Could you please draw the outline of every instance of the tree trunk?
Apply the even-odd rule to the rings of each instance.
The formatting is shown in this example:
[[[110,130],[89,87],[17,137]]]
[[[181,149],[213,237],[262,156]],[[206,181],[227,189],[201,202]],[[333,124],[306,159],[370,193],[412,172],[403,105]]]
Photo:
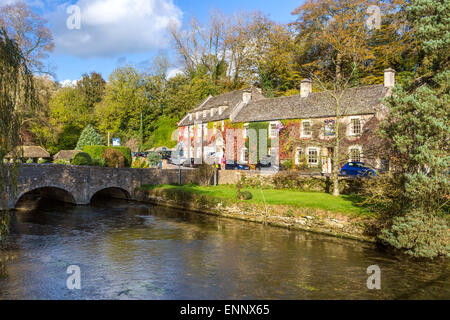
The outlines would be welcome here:
[[[335,143],[333,155],[333,196],[338,196],[340,195],[339,188],[339,166],[340,160],[339,162],[340,140],[340,109],[340,105],[339,101],[336,101],[336,105],[335,136]]]
[[[336,62],[336,82],[338,85],[339,86],[341,82],[342,76],[341,66],[342,60],[342,56],[339,52],[337,55]]]

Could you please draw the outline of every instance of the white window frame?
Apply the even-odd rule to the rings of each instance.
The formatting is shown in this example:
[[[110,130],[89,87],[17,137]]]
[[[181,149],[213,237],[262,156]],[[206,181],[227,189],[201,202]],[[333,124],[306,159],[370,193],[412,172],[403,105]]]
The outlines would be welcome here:
[[[208,133],[208,124],[203,124],[203,129],[204,137],[207,137]]]
[[[275,135],[272,135],[272,125],[275,125],[275,131],[277,130],[278,122],[276,121],[273,121],[269,122],[269,138],[275,138],[276,136],[276,132]]]
[[[188,138],[189,138],[189,128],[187,127],[185,127],[184,134],[185,137]]]
[[[249,155],[248,150],[246,147],[243,147],[241,150],[241,162],[246,163],[248,163],[249,159]],[[247,159],[246,161],[246,157],[247,155]]]
[[[203,110],[203,118],[206,118],[207,114],[207,111],[205,110]]]
[[[364,162],[362,161],[363,159],[362,146],[358,145],[353,145],[349,147],[349,162]],[[355,161],[353,158],[352,154],[352,150],[358,150],[359,152],[359,161]]]
[[[319,165],[320,157],[320,152],[319,148],[315,147],[310,147],[308,148],[307,149],[307,154],[306,152],[307,158],[307,162],[308,166],[317,166]],[[310,162],[310,151],[316,151],[317,153],[317,162],[315,163]]]
[[[192,114],[190,112],[189,117],[189,121],[192,121]]]
[[[197,124],[197,137],[201,137],[201,124]]]
[[[356,117],[352,117],[350,118],[349,129],[349,136],[356,136],[361,135],[362,131],[363,123],[362,125],[362,120],[360,116]],[[354,133],[353,120],[359,120],[360,133]]]
[[[301,124],[301,131],[300,129],[301,133],[301,138],[308,138],[312,137],[312,121],[310,120],[303,120]],[[310,133],[309,135],[305,134],[304,127],[304,123],[309,123],[310,127]]]
[[[196,114],[196,118],[198,121],[199,117],[199,112],[197,110]]]
[[[210,117],[213,117],[214,116],[215,108],[211,108],[210,111]]]
[[[217,124],[215,121],[213,124],[213,134],[215,135],[217,131]]]
[[[223,108],[221,106],[217,109],[220,109],[218,111],[219,115],[222,115],[223,111]]]

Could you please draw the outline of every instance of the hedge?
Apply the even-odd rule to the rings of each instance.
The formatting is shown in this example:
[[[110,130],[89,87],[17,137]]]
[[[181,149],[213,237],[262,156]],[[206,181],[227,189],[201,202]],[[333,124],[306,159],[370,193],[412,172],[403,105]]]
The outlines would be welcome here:
[[[92,160],[90,155],[86,153],[82,152],[81,152],[77,154],[76,154],[72,160],[71,164],[72,163],[74,165],[81,165],[88,166],[92,165]]]
[[[83,148],[83,152],[88,153],[91,157],[91,158],[95,160],[101,160],[106,149],[114,149],[120,151],[123,155],[125,159],[125,167],[130,167],[132,162],[131,152],[130,148],[126,147],[98,146],[86,146]]]

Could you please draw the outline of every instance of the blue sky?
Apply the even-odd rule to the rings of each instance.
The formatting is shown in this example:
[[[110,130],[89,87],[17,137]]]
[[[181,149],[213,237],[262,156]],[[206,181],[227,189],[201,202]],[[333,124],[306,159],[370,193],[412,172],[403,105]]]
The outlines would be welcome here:
[[[218,9],[228,14],[238,11],[251,11],[258,10],[268,15],[272,20],[282,23],[287,23],[293,21],[292,11],[301,4],[302,0],[166,0],[74,0],[70,1],[58,0],[26,0],[28,4],[32,5],[35,11],[47,19],[54,35],[56,47],[54,52],[50,55],[49,62],[54,68],[54,72],[58,81],[79,79],[83,73],[94,71],[101,72],[105,80],[116,67],[127,64],[135,65],[143,69],[150,66],[151,59],[160,52],[172,57],[174,53],[170,45],[170,39],[166,32],[168,24],[177,23],[183,27],[193,15],[201,21],[206,21],[211,10]],[[69,30],[66,26],[66,21],[70,15],[66,11],[71,4],[76,4],[81,10],[81,28],[77,30]],[[0,0],[0,3],[12,2],[17,0]]]

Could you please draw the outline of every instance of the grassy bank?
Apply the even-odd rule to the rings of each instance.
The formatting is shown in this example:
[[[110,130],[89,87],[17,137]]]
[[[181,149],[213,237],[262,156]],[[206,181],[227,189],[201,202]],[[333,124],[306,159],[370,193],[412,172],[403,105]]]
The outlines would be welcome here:
[[[180,191],[182,192],[208,196],[217,199],[225,200],[236,203],[240,202],[247,203],[274,205],[283,205],[301,208],[317,209],[351,216],[369,216],[372,214],[358,204],[359,200],[353,196],[344,196],[335,197],[329,194],[320,192],[305,192],[293,190],[286,190],[250,188],[245,188],[240,191],[250,191],[254,197],[249,200],[239,200],[236,196],[236,187],[233,185],[208,186],[204,187],[196,185],[185,185],[181,186],[171,185],[160,185],[156,186],[146,185],[141,188],[145,190],[165,190],[169,192],[175,192]]]

